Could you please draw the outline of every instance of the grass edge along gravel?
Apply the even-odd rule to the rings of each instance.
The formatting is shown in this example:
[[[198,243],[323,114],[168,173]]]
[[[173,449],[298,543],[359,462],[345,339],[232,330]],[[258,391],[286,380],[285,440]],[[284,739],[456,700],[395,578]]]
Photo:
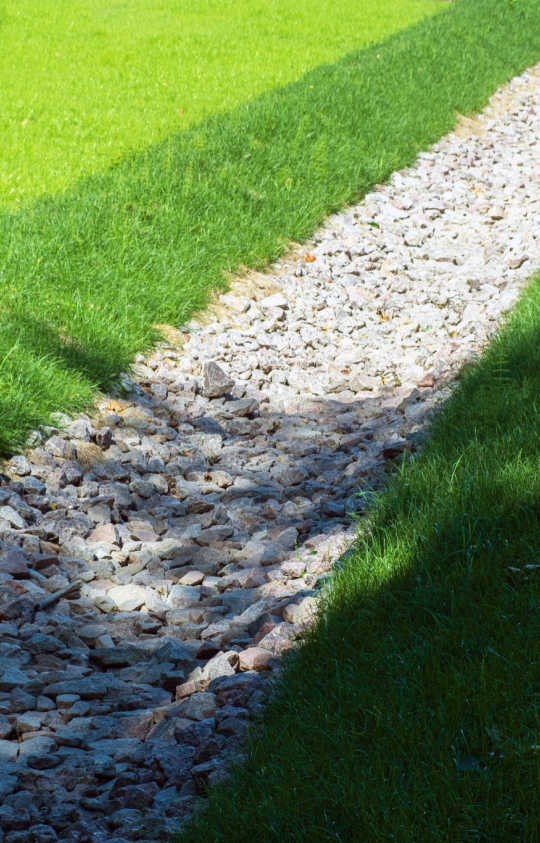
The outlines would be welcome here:
[[[397,471],[373,507],[348,562],[335,575],[317,626],[299,651],[288,659],[274,700],[268,706],[259,737],[250,739],[245,766],[237,768],[231,783],[211,791],[208,810],[176,839],[177,843],[265,841],[456,841],[517,841],[531,843],[538,840],[539,709],[538,704],[538,600],[540,588],[540,274],[479,361],[463,370],[454,393],[433,423],[424,451]]]
[[[53,411],[74,411],[90,404],[95,388],[107,388],[120,371],[127,369],[135,353],[148,347],[156,340],[155,324],[181,324],[206,303],[211,290],[225,286],[225,277],[243,265],[260,268],[280,254],[290,241],[306,238],[326,214],[355,199],[402,167],[454,125],[456,112],[470,113],[480,108],[496,87],[540,57],[540,0],[458,0],[446,10],[366,50],[350,54],[334,65],[319,67],[300,80],[131,157],[103,175],[84,180],[61,196],[41,199],[19,213],[0,213],[0,449],[7,453],[22,446],[28,431],[48,421]]]

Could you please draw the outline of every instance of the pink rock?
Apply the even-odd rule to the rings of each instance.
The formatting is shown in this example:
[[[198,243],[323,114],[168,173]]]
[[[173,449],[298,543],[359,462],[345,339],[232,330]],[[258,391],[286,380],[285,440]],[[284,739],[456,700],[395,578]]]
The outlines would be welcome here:
[[[92,530],[87,540],[90,543],[100,543],[102,542],[110,544],[117,543],[118,540],[117,529],[115,525],[111,523],[107,523],[98,526]]]
[[[259,671],[269,669],[269,663],[273,657],[272,653],[260,647],[250,647],[239,653],[239,665],[241,671],[247,671],[254,670]]]
[[[153,542],[157,540],[157,536],[151,524],[145,521],[138,519],[128,521],[126,526],[129,530],[131,536],[134,540],[138,540],[144,542]]]
[[[254,637],[253,642],[257,645],[267,634],[271,632],[276,625],[276,623],[269,621],[265,621]]]
[[[292,647],[296,632],[295,628],[292,624],[285,622],[278,624],[266,635],[259,642],[260,646],[274,654],[279,654]]]
[[[204,690],[207,686],[209,682],[202,682],[198,680],[190,680],[176,687],[176,700],[181,700],[186,698],[199,691]]]

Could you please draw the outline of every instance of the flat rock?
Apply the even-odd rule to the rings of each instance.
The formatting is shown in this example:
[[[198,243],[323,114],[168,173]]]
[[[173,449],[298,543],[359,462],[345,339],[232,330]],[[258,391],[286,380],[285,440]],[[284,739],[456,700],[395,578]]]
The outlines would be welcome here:
[[[145,587],[134,585],[119,585],[112,588],[108,591],[107,595],[121,611],[131,611],[139,608],[144,605],[147,594]]]

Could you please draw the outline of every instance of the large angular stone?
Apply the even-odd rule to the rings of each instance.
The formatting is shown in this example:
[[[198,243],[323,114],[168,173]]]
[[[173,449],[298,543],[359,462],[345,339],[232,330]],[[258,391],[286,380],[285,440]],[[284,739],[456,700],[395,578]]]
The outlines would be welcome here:
[[[292,603],[287,605],[283,610],[283,617],[284,621],[300,626],[304,626],[315,618],[317,610],[317,601],[315,597],[307,596],[298,603]]]
[[[115,525],[111,523],[104,523],[94,528],[89,535],[87,541],[91,544],[103,543],[106,544],[114,544],[118,543],[118,531]]]
[[[227,676],[235,674],[235,669],[238,663],[238,654],[233,651],[219,653],[211,658],[204,667],[195,669],[188,678],[193,681],[207,683],[220,676]]]
[[[9,524],[17,529],[24,529],[27,525],[25,519],[11,506],[8,505],[4,506],[0,506],[0,519],[8,522]]]
[[[102,674],[99,674],[83,678],[77,677],[66,680],[52,683],[44,688],[44,693],[48,696],[55,697],[66,694],[72,694],[79,695],[84,699],[97,699],[106,695],[110,688],[119,682],[109,675]],[[124,688],[124,683],[120,682],[119,684]]]
[[[115,739],[105,738],[89,743],[89,749],[97,753],[109,756],[117,762],[127,761],[131,763],[136,763],[144,758],[144,745],[141,740],[134,738],[121,738]]]
[[[27,686],[29,682],[28,676],[16,667],[12,667],[5,671],[0,677],[0,691],[9,691]]]
[[[167,602],[168,606],[173,609],[182,608],[188,608],[197,604],[200,600],[201,595],[200,588],[196,586],[174,585],[169,594]]]
[[[258,646],[271,652],[276,655],[292,647],[296,632],[295,627],[291,623],[284,622],[276,625],[267,635],[258,641]]]
[[[234,382],[223,370],[218,364],[213,361],[208,361],[203,364],[202,377],[202,392],[205,397],[210,398],[217,398],[230,393],[234,386]]]
[[[216,711],[216,698],[213,693],[205,692],[198,692],[189,697],[179,704],[177,708],[179,716],[192,720],[198,721],[213,717]]]
[[[6,574],[16,579],[28,577],[29,561],[27,555],[21,550],[13,548],[6,551],[0,555],[0,574]]]
[[[260,647],[250,647],[240,652],[239,657],[239,666],[241,671],[259,671],[269,669],[271,661],[273,657],[272,653],[267,650]]]
[[[209,687],[209,691],[214,694],[219,705],[243,706],[253,691],[260,689],[264,685],[261,679],[256,673],[248,672],[235,674],[234,676],[221,676],[212,681]]]

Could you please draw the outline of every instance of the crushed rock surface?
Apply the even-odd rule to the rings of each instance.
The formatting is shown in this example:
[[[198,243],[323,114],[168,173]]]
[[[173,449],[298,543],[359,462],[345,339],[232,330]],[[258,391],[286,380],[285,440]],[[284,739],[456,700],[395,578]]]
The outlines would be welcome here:
[[[362,513],[363,500],[354,494],[381,484],[394,462],[418,447],[430,417],[449,392],[452,376],[482,348],[540,261],[540,76],[533,68],[496,93],[482,116],[461,121],[458,128],[358,204],[330,217],[309,242],[261,274],[237,281],[204,317],[175,332],[148,357],[139,356],[131,376],[124,376],[125,398],[102,398],[94,416],[58,417],[56,427],[34,436],[33,446],[4,465],[0,494],[0,842],[164,840],[192,810],[207,783],[218,781],[231,758],[239,757],[250,718],[259,713],[281,658],[312,618],[332,564],[353,540],[352,512]]]

